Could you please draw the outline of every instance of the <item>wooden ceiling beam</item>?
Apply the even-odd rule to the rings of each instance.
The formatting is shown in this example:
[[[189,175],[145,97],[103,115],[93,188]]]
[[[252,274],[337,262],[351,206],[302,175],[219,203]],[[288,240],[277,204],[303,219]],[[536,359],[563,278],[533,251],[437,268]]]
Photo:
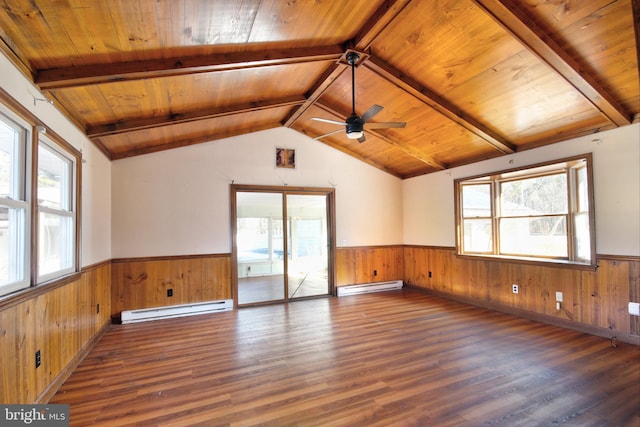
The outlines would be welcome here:
[[[89,138],[94,138],[158,127],[210,119],[219,117],[256,111],[267,109],[300,105],[306,100],[303,96],[292,96],[290,97],[273,100],[247,103],[233,106],[219,107],[191,112],[141,118],[118,122],[92,126],[87,128],[86,133]]]
[[[381,32],[404,8],[412,0],[385,0],[383,3],[361,28],[354,40],[348,43],[349,47],[361,51],[366,51]],[[294,111],[283,122],[283,126],[290,127],[299,119],[310,106],[314,104],[338,77],[348,68],[344,59],[341,64],[337,62],[331,65],[323,75],[318,80],[306,95],[307,101]],[[344,56],[346,49],[343,49],[342,55],[338,59],[338,60]]]
[[[305,98],[306,98],[305,102],[289,115],[282,123],[284,127],[291,127],[304,113],[310,106],[314,104],[327,89],[347,68],[344,65],[337,63],[331,65],[327,71],[319,78],[310,91],[306,94]]]
[[[371,45],[379,35],[412,0],[386,0],[367,21],[360,30],[354,39],[353,44],[353,49],[364,51],[369,49]]]
[[[89,65],[82,67],[73,67],[38,70],[35,77],[35,83],[41,90],[48,90],[114,82],[183,75],[210,72],[234,70],[267,66],[291,64],[339,59],[344,54],[344,47],[336,45],[330,46],[278,49],[254,52],[238,52],[153,60]]]
[[[486,13],[531,52],[552,68],[584,96],[611,121],[619,126],[631,124],[632,118],[607,90],[574,59],[553,40],[530,18],[520,8],[516,3],[510,0],[473,0],[474,3]]]
[[[443,115],[486,141],[499,151],[506,154],[512,153],[516,151],[515,147],[505,139],[471,117],[467,116],[464,112],[439,95],[426,88],[415,80],[395,69],[377,57],[372,55],[368,59],[364,64],[364,66],[418,99]]]
[[[383,132],[373,129],[365,129],[365,135],[370,134],[397,148],[410,156],[415,158],[429,166],[437,170],[442,170],[447,169],[446,165],[436,160],[431,156],[427,156],[420,150],[407,144],[397,141],[386,136]],[[314,105],[320,108],[329,114],[333,115],[341,120],[348,115],[322,103],[318,102]]]

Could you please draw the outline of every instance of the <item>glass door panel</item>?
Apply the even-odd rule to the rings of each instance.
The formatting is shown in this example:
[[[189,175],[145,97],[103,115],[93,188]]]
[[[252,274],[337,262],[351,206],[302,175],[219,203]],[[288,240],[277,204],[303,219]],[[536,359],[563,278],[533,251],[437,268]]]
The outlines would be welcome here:
[[[236,192],[236,229],[238,293],[238,304],[247,304],[285,300],[285,263],[285,228],[283,224],[283,194],[279,193],[251,192]]]
[[[329,294],[328,265],[328,251],[329,245],[327,225],[327,195],[316,195],[286,194],[287,227],[289,239],[289,257],[287,265],[288,299]]]
[[[279,301],[284,302],[294,299],[330,295],[332,287],[331,270],[333,252],[332,211],[333,192],[327,191],[312,191],[304,189],[291,190],[270,188],[263,191],[258,187],[240,188],[232,187],[234,209],[232,218],[234,230],[233,239],[237,283],[235,283],[237,302],[239,306]]]

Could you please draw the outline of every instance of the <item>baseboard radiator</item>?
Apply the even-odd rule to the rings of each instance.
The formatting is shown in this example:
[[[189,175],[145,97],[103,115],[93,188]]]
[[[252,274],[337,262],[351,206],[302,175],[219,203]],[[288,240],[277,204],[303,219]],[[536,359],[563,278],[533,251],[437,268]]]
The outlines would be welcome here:
[[[380,282],[361,284],[342,286],[337,288],[338,292],[337,293],[339,297],[342,296],[386,291],[402,289],[403,285],[403,280],[395,280],[397,281]]]
[[[135,310],[122,311],[121,316],[121,320],[123,324],[179,317],[189,316],[224,311],[228,311],[233,309],[233,299],[211,301],[205,302],[177,305],[151,308]]]

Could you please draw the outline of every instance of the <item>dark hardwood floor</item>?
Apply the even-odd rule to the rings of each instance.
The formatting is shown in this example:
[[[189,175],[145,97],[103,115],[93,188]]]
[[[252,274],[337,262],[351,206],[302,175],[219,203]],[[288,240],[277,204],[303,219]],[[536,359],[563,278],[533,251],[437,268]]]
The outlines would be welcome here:
[[[640,426],[640,348],[623,342],[614,347],[609,340],[515,317],[408,290],[373,294],[299,301],[288,304],[245,308],[235,311],[112,327],[50,402],[71,404],[71,426],[179,426],[188,425],[215,426],[483,426]]]

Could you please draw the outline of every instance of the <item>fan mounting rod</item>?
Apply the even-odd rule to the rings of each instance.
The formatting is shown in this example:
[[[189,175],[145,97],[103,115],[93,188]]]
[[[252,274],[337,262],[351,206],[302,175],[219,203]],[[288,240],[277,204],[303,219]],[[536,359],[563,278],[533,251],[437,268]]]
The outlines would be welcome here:
[[[350,64],[351,68],[352,80],[352,116],[356,116],[355,109],[355,64],[360,60],[360,56],[357,52],[351,51],[346,54],[346,61]]]

